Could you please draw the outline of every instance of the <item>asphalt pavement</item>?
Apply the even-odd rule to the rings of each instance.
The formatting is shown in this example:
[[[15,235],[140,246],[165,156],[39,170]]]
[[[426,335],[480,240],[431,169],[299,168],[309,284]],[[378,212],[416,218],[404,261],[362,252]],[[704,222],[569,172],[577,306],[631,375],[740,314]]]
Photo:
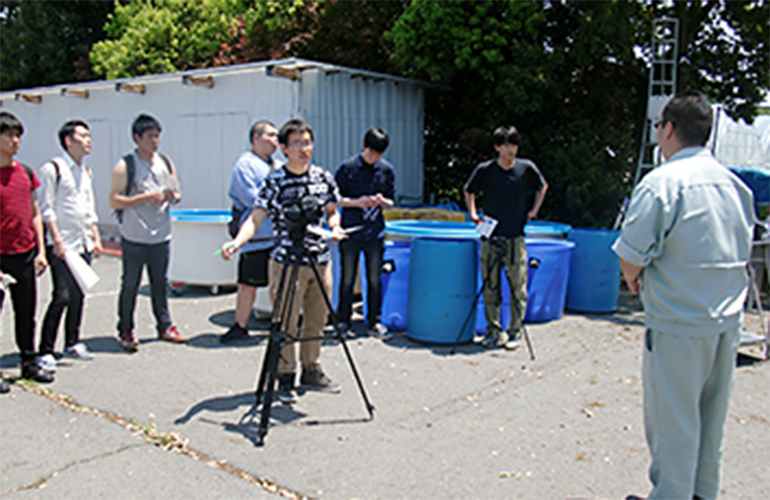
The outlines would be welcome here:
[[[513,352],[464,344],[452,355],[449,347],[416,343],[399,332],[388,342],[361,335],[346,342],[376,413],[371,420],[339,340],[327,339],[322,352],[323,370],[344,388],[340,394],[304,393],[295,405],[273,404],[270,428],[263,446],[256,445],[261,407],[254,406],[254,389],[266,346],[268,321],[252,319],[248,340],[222,346],[217,339],[233,322],[235,294],[228,290],[213,296],[207,288],[190,286],[169,297],[172,319],[189,342],[177,345],[156,340],[146,280],[138,298],[136,335],[141,343],[138,353],[123,352],[115,337],[120,260],[105,255],[93,265],[101,280],[86,298],[82,339],[96,356],[92,361],[61,359],[54,384],[42,386],[17,380],[10,394],[0,396],[0,498],[191,499],[305,497],[330,498],[423,498],[622,499],[628,494],[647,495],[649,458],[642,423],[641,348],[644,319],[637,300],[624,295],[619,311],[603,315],[566,314],[556,322],[527,325],[536,359],[531,361],[525,345]],[[723,499],[770,499],[770,365],[756,348],[742,350],[727,421],[722,488]],[[9,301],[3,306],[0,366],[6,379],[19,374]],[[38,326],[49,298],[50,277],[47,272],[39,281]],[[759,325],[755,315],[747,316],[747,330]],[[62,331],[56,349],[62,349]]]

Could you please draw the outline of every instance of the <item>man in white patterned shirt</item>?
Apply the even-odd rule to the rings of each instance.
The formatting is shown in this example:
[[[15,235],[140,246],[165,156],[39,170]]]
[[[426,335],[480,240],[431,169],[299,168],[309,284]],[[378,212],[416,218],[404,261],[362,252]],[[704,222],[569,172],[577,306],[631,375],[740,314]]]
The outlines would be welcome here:
[[[39,350],[41,368],[55,372],[56,361],[53,355],[57,333],[62,315],[66,308],[64,354],[78,359],[90,359],[94,357],[79,338],[83,307],[84,295],[65,262],[65,254],[73,251],[90,264],[92,257],[101,255],[102,246],[97,224],[91,172],[84,162],[84,157],[91,152],[92,140],[88,125],[80,120],[70,120],[62,126],[58,134],[64,154],[45,163],[39,168],[41,183],[39,194],[42,218],[46,228],[46,255],[50,264],[53,286],[51,299],[44,318]]]

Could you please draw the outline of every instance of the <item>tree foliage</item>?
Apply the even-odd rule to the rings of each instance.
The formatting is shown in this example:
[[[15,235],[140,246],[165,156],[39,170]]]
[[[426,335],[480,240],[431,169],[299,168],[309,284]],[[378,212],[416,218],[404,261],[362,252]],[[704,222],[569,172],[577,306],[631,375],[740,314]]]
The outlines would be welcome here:
[[[136,0],[124,5],[116,5],[105,27],[107,39],[96,44],[90,54],[95,72],[110,79],[147,74],[163,73],[211,66],[222,42],[222,35],[230,33],[238,18],[245,10],[240,0]]]
[[[388,35],[395,45],[394,58],[407,75],[446,85],[448,90],[430,93],[426,102],[426,189],[460,201],[461,188],[476,163],[493,155],[490,133],[498,124],[514,123],[524,135],[519,154],[537,161],[551,185],[541,215],[579,225],[611,225],[623,195],[628,195],[646,111],[647,62],[642,55],[650,53],[650,31],[654,17],[678,15],[681,19],[679,85],[704,89],[712,99],[727,103],[730,111],[751,116],[767,87],[767,23],[766,6],[761,0],[741,2],[707,1],[658,2],[520,1],[414,1],[407,7]],[[752,46],[766,47],[761,57],[751,50]],[[721,51],[735,50],[717,65]],[[711,80],[732,83],[719,89]],[[730,44],[725,34],[732,34]]]
[[[65,82],[85,81],[95,79],[88,58],[92,45],[104,37],[104,24],[108,15],[113,9],[113,3],[97,0],[57,1],[1,0],[0,5],[0,89],[5,90],[33,87]]]

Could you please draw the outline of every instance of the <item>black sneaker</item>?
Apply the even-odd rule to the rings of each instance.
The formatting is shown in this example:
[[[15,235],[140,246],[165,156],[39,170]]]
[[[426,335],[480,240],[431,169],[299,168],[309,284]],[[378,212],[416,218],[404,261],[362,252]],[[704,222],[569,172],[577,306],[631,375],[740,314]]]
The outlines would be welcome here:
[[[220,343],[227,343],[243,339],[248,337],[249,335],[247,330],[236,323],[234,323],[226,333],[222,335],[219,339]]]
[[[4,379],[0,379],[0,394],[5,394],[11,391],[10,384]]]
[[[21,378],[34,380],[39,383],[50,383],[54,381],[54,375],[44,370],[38,365],[36,361],[27,361],[22,364],[21,374]]]
[[[294,389],[295,373],[277,373],[278,387],[274,397],[284,404],[291,404],[296,402],[297,398]]]
[[[341,387],[333,382],[329,377],[324,374],[320,367],[304,368],[300,380],[300,384],[305,388],[311,390],[316,390],[322,392],[333,393],[337,393],[341,392]]]

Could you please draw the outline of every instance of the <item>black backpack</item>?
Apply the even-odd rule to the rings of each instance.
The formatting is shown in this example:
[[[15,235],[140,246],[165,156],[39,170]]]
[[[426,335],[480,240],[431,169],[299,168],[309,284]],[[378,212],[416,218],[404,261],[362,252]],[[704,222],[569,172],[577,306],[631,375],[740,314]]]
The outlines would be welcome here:
[[[122,157],[126,165],[127,181],[123,194],[125,196],[129,196],[134,179],[135,171],[135,166],[132,152]],[[171,173],[170,159],[164,154],[158,153],[164,162],[169,172]],[[123,209],[115,209],[114,213],[119,223],[122,223]]]

